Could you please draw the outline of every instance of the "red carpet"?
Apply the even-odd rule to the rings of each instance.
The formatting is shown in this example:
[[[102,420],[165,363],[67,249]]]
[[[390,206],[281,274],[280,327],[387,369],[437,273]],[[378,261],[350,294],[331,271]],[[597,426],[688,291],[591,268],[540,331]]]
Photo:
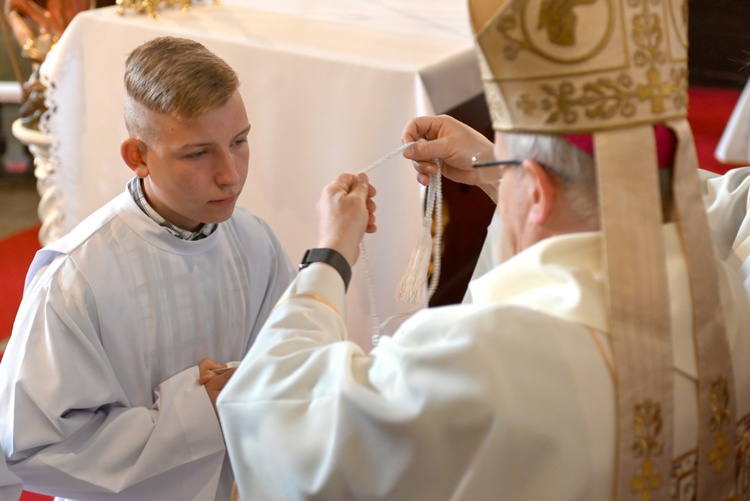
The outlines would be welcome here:
[[[722,89],[698,87],[691,87],[689,94],[689,119],[694,134],[700,164],[702,168],[719,173],[723,173],[735,166],[722,164],[715,159],[713,154],[724,128],[741,93],[741,89]],[[39,225],[0,241],[0,268],[2,308],[0,310],[0,342],[9,336],[12,328],[13,319],[21,299],[26,270],[31,262],[35,253],[39,248],[37,237]],[[24,492],[21,501],[45,501],[52,498]]]
[[[43,495],[27,491],[23,491],[19,501],[52,501],[55,499],[52,497]]]
[[[3,342],[0,346],[0,359],[4,347],[4,340],[10,335],[14,318],[21,300],[26,271],[31,263],[35,253],[40,247],[38,237],[39,225],[33,227],[0,241],[0,275],[3,279],[0,287],[2,302],[0,309],[0,342]]]
[[[2,301],[2,307],[0,307],[0,360],[5,346],[6,338],[10,335],[14,318],[21,300],[26,271],[40,245],[38,239],[38,232],[41,225],[37,225],[0,241],[0,277],[4,278],[0,286]],[[48,501],[54,498],[24,491],[21,497],[21,501]]]

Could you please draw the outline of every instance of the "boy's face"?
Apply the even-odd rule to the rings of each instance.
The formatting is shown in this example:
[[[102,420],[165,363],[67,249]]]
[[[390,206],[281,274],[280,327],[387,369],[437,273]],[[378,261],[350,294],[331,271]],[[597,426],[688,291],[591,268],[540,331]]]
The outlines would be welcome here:
[[[250,128],[244,104],[239,92],[235,92],[224,106],[207,112],[196,118],[183,121],[166,114],[148,113],[153,119],[153,136],[148,139],[149,144],[144,143],[143,168],[135,172],[144,179],[144,188],[149,204],[166,220],[185,230],[195,230],[203,223],[218,223],[226,220],[231,216],[247,176],[249,155],[247,138]]]

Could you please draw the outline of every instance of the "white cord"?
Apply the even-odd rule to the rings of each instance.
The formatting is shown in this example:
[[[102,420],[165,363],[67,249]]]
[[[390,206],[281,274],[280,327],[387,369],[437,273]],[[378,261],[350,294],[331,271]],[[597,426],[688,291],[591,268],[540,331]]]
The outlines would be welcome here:
[[[437,288],[440,276],[441,261],[440,257],[442,241],[442,194],[441,171],[440,163],[436,159],[437,172],[431,175],[427,191],[426,201],[425,224],[429,221],[430,225],[435,211],[436,225],[435,237],[432,241],[432,245],[430,249],[433,259],[433,272],[427,292],[426,302],[421,295],[421,303],[428,303]],[[365,244],[363,240],[360,244],[360,253],[364,270],[364,277],[371,318],[373,332],[372,337],[372,347],[378,346],[384,327],[394,319],[412,314],[422,307],[407,312],[391,316],[381,323],[378,319],[370,265]],[[418,142],[414,141],[403,145],[373,163],[361,172],[366,173],[383,164]],[[423,274],[426,280],[426,270],[417,269],[410,272],[414,273]],[[424,282],[420,282],[415,286],[422,288]]]
[[[400,147],[374,162],[361,172],[367,173],[377,167],[394,157],[398,155],[408,148],[418,143],[420,141],[414,141],[401,145]]]

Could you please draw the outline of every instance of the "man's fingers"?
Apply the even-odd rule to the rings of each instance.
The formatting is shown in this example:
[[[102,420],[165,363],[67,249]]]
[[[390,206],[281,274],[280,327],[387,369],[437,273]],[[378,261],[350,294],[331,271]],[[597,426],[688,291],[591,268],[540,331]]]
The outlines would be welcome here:
[[[436,158],[444,158],[448,153],[446,147],[449,146],[444,139],[438,138],[432,140],[420,141],[404,150],[402,154],[405,158],[415,161],[421,162],[430,163]]]
[[[213,389],[222,389],[237,369],[235,368],[228,368],[227,370],[219,374],[213,372],[209,372],[205,374],[200,377],[198,383],[201,385],[205,385],[210,382]]]
[[[207,371],[218,368],[227,366],[224,364],[222,364],[208,358],[203,358],[198,364],[200,375]]]

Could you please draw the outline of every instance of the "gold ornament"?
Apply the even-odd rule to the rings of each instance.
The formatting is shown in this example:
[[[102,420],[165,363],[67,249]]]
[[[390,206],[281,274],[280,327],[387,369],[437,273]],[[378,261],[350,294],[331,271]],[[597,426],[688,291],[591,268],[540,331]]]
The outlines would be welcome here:
[[[193,4],[192,0],[117,0],[116,3],[118,7],[117,14],[123,16],[128,10],[132,10],[139,14],[147,14],[151,19],[155,19],[159,16],[157,11],[162,7],[169,8],[179,4],[181,11],[187,12]],[[221,6],[220,0],[213,0],[214,5]]]

